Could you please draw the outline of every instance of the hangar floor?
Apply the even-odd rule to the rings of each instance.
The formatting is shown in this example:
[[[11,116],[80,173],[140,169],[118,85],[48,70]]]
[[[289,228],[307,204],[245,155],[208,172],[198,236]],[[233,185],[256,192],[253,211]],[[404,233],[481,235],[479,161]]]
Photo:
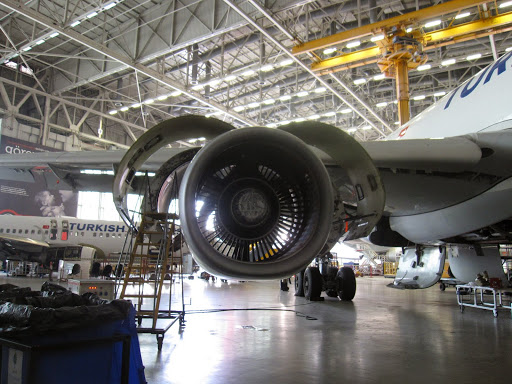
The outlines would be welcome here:
[[[238,383],[380,383],[404,382],[425,383],[493,383],[510,382],[512,359],[510,344],[512,337],[512,321],[510,312],[502,311],[496,320],[491,312],[470,308],[461,313],[456,303],[455,291],[452,287],[441,293],[437,286],[422,291],[402,291],[384,287],[392,280],[377,277],[358,278],[358,290],[353,302],[342,302],[328,297],[324,302],[312,302],[293,296],[293,286],[288,293],[279,291],[279,282],[209,282],[202,280],[185,281],[185,294],[187,303],[186,326],[181,334],[174,325],[166,334],[161,353],[158,352],[155,336],[145,334],[139,336],[146,377],[149,383],[225,384]],[[40,289],[42,279],[0,277],[0,283],[8,282]]]

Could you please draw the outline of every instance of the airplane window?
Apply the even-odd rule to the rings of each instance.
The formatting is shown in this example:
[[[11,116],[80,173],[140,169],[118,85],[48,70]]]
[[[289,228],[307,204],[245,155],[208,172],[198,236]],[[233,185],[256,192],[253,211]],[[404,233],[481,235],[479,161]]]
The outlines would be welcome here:
[[[29,230],[27,228],[25,231],[25,234],[28,234],[29,232]]]
[[[83,237],[85,235],[84,232],[81,232],[81,236]]]
[[[93,237],[97,237],[97,233],[95,231],[93,234]]]
[[[103,237],[103,233],[99,233],[99,237]]]
[[[16,229],[13,229],[12,232],[13,234],[16,233]]]
[[[108,238],[109,237],[109,233],[106,233],[106,237]]]
[[[35,234],[35,230],[33,228],[31,231],[31,234]]]
[[[44,233],[47,235],[49,233],[48,229],[47,231],[46,229]]]
[[[3,228],[0,228],[0,233],[3,233],[4,229],[3,231]]]
[[[41,234],[41,230],[38,230],[38,234]]]
[[[6,233],[10,233],[10,229],[6,229]]]

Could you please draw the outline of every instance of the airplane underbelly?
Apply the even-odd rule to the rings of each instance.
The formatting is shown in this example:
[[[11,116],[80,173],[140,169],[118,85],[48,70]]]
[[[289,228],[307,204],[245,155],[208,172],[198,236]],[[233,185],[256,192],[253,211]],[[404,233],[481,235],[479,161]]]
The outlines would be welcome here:
[[[512,217],[512,182],[512,178],[509,178],[487,191],[475,197],[458,204],[442,209],[431,212],[413,215],[396,217],[390,217],[390,228],[398,232],[410,241],[422,244],[459,235],[488,226]]]

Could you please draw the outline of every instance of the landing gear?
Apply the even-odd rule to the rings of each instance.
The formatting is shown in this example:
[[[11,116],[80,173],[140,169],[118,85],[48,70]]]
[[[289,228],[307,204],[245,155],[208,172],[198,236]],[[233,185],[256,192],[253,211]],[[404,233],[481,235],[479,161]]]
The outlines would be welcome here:
[[[322,290],[322,276],[318,267],[310,267],[306,269],[304,277],[304,293],[305,297],[309,300],[315,301],[319,300]]]
[[[304,276],[305,272],[306,271],[302,270],[295,275],[295,296],[304,297]]]
[[[446,286],[442,281],[439,286],[440,291],[445,291],[446,287]]]
[[[356,281],[354,272],[351,268],[347,267],[342,267],[338,272],[336,278],[336,283],[338,296],[341,300],[346,301],[350,301],[354,298],[356,291]]]

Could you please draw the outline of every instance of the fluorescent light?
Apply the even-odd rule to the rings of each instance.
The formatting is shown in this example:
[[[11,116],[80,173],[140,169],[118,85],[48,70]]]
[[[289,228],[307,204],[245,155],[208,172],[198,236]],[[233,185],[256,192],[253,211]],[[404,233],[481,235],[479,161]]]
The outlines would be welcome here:
[[[40,39],[42,40],[38,40],[36,43],[35,41],[35,45],[40,45],[44,43],[46,41],[44,39]]]
[[[274,68],[272,64],[268,64],[263,66],[259,69],[263,72],[267,72],[273,70],[273,68]]]
[[[455,19],[459,19],[467,17],[470,15],[470,12],[465,12],[461,13],[455,16]]]
[[[444,91],[439,92],[434,93],[434,95],[432,96],[437,97],[441,97],[447,94],[446,93],[445,91]]]
[[[244,110],[245,108],[245,106],[236,106],[232,109],[236,112],[240,112]]]
[[[301,122],[305,121],[305,118],[301,117],[297,118],[293,121],[296,122]]]
[[[308,116],[307,119],[310,120],[315,120],[320,118],[320,115],[316,114],[315,114]]]
[[[202,89],[203,87],[203,85],[202,84],[198,84],[194,86],[191,89],[195,91],[198,91]]]
[[[351,42],[346,45],[347,48],[353,48],[357,47],[361,45],[361,42],[359,40]]]
[[[360,129],[365,130],[369,130],[373,127],[369,125],[365,125],[365,126],[360,127]]]
[[[512,47],[509,47],[505,49],[505,53],[506,52],[512,51]]]
[[[425,71],[431,69],[431,65],[429,64],[423,64],[425,65],[421,65],[417,67],[417,70],[420,71]]]
[[[470,61],[472,60],[476,60],[482,57],[482,54],[478,53],[477,54],[473,54],[466,57],[466,60]]]
[[[385,74],[381,73],[382,74],[375,75],[373,78],[373,80],[377,81],[380,80],[385,79]]]
[[[281,61],[279,65],[282,66],[287,66],[292,64],[293,63],[293,59],[285,59]]]
[[[263,104],[268,105],[274,104],[275,103],[275,99],[271,98],[265,100],[264,99]]]
[[[210,80],[212,81],[208,82],[208,85],[212,86],[213,87],[214,87],[221,83],[221,80],[219,79],[213,79],[215,80]]]
[[[419,95],[414,97],[413,96],[413,100],[417,101],[425,99],[427,97],[424,95]]]
[[[381,103],[377,103],[376,106],[378,108],[383,108],[387,106],[387,102],[379,102]]]
[[[290,95],[284,95],[280,97],[279,100],[282,101],[286,101],[291,99],[293,97]]]
[[[124,112],[128,110],[130,108],[126,106],[124,107],[123,107],[119,110],[123,112]]]
[[[347,130],[348,133],[353,133],[357,131],[357,128],[350,128],[348,129]]]
[[[250,69],[246,71],[241,74],[242,76],[246,77],[251,76],[255,74],[255,71],[251,69]]]
[[[412,32],[413,28],[412,27],[408,27],[407,29],[406,27],[406,33],[408,33]]]
[[[326,117],[331,117],[336,115],[336,112],[334,111],[330,111],[325,113],[322,115]]]
[[[384,39],[384,34],[380,34],[373,36],[370,40],[373,42],[379,41]]]
[[[88,19],[90,19],[98,15],[98,12],[96,11],[94,11],[92,12],[85,17]]]
[[[224,79],[224,81],[228,82],[231,81],[235,80],[238,77],[235,75],[231,74],[227,76]]]
[[[177,90],[173,92],[170,95],[170,96],[175,97],[179,96],[183,93],[181,91]]]
[[[59,34],[59,32],[55,32],[53,33],[48,37],[52,38],[57,37]]]
[[[256,108],[261,104],[258,102],[252,102],[248,104],[247,107],[250,108]]]
[[[21,49],[23,50],[21,51],[25,52],[30,50],[33,48],[31,46],[27,46]]]
[[[358,85],[366,83],[366,79],[362,78],[360,78],[355,80],[352,82],[356,85]]]
[[[109,113],[110,115],[114,115],[118,113],[118,111],[116,110],[110,110]]]
[[[110,2],[112,3],[109,3],[103,6],[103,10],[108,10],[114,7],[115,5],[116,7],[116,3],[114,2]]]
[[[162,96],[158,96],[157,99],[158,101],[162,101],[167,99],[168,97],[168,95],[160,95]]]
[[[272,123],[265,125],[269,128],[277,128],[277,124],[275,123]]]
[[[340,113],[345,114],[351,113],[352,111],[352,109],[351,108],[348,108],[341,110]]]
[[[213,112],[205,115],[205,117],[211,117],[220,115],[224,112],[220,111],[215,111],[217,112]],[[199,137],[197,140],[201,140]]]
[[[313,90],[315,91],[313,92],[318,93],[322,93],[326,91],[326,88],[324,87],[319,87]]]
[[[70,24],[70,27],[74,27],[78,26],[81,22],[80,20],[78,20],[74,21],[74,22]]]
[[[394,124],[395,125],[400,125],[400,122],[399,121],[395,121]]]
[[[281,121],[280,124],[281,125],[286,125],[291,123],[291,121],[287,120],[283,120],[285,121]]]
[[[337,51],[337,48],[333,47],[329,47],[329,48],[324,49],[323,54],[325,55],[329,55]]]
[[[155,100],[150,98],[150,99],[145,100],[143,103],[146,104],[151,104],[155,102]]]
[[[141,103],[136,103],[134,104],[133,104],[129,107],[133,108],[137,108],[141,106]]]
[[[456,59],[452,58],[453,59],[448,59],[441,62],[441,65],[444,66],[448,66],[452,65],[456,63]]]
[[[441,24],[441,20],[434,20],[429,22],[424,25],[425,28],[429,28],[433,27],[438,26]]]
[[[304,97],[308,95],[310,93],[307,91],[301,91],[297,93],[296,96],[299,97]]]
[[[499,5],[499,8],[503,8],[507,7],[512,6],[512,1],[509,1],[505,2]]]

